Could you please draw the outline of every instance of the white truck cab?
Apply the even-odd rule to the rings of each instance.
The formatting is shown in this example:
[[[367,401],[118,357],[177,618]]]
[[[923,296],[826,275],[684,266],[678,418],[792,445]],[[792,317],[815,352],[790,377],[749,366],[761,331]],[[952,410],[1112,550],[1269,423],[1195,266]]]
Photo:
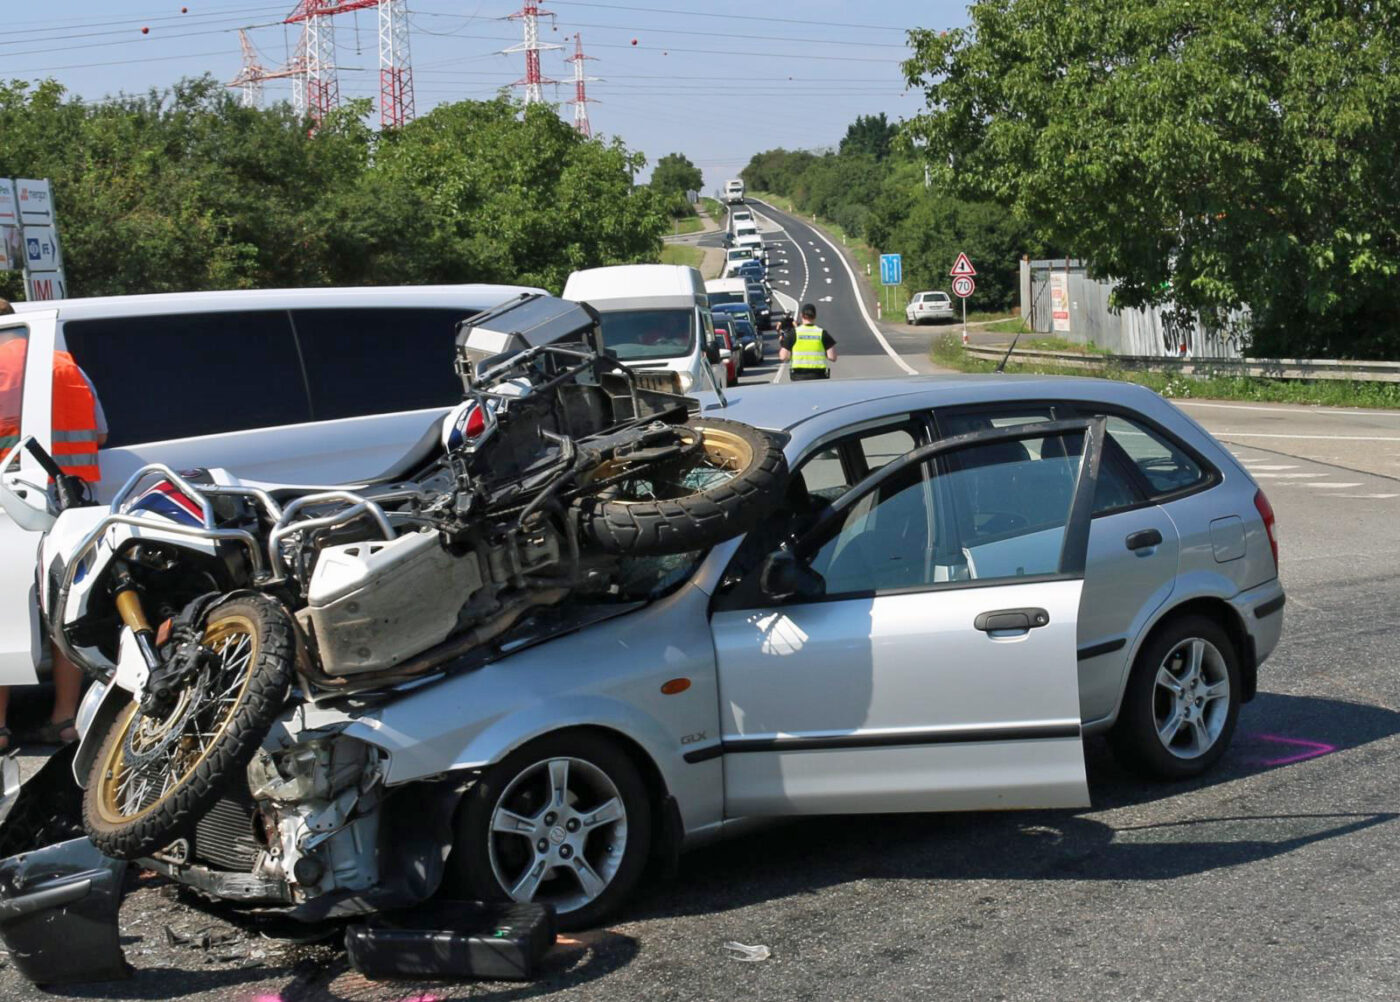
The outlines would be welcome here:
[[[722,395],[725,374],[721,348],[716,341],[703,280],[698,269],[680,265],[642,264],[603,267],[572,272],[563,290],[563,298],[591,305],[601,316],[602,343],[607,352],[630,367],[642,370],[665,370],[677,373],[679,392],[686,393],[714,390]]]
[[[743,204],[745,199],[745,185],[742,179],[731,179],[726,182],[724,194],[724,199],[727,204]]]
[[[535,288],[493,285],[445,286],[204,292],[15,303],[15,316],[0,316],[0,334],[16,333],[25,339],[23,383],[0,372],[0,422],[52,451],[52,352],[69,351],[95,388],[109,432],[99,456],[102,478],[93,491],[99,502],[110,498],[138,468],[154,462],[174,468],[221,467],[251,479],[331,485],[370,479],[394,464],[463,394],[453,366],[457,322]],[[25,530],[7,511],[0,512],[0,685],[33,684],[47,663],[48,647],[40,635],[34,569],[40,532]],[[0,495],[48,480],[28,453],[12,455],[9,440],[0,443]]]

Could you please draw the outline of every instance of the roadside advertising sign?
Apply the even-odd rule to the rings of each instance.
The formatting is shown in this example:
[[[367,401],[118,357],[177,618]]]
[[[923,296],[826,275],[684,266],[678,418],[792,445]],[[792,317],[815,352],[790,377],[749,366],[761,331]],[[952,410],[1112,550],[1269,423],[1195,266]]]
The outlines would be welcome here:
[[[25,265],[28,270],[44,272],[57,270],[63,266],[55,229],[51,226],[35,226],[27,225],[22,228],[25,253]]]
[[[1054,332],[1070,332],[1070,307],[1068,293],[1068,274],[1062,271],[1052,271],[1050,275],[1050,295],[1052,315],[1052,328]]]
[[[67,298],[66,283],[66,278],[62,270],[49,272],[29,272],[26,278],[26,287],[27,298],[31,301],[43,301]]]
[[[0,178],[0,226],[15,226],[19,225],[18,209],[14,182],[7,178]]]
[[[20,221],[23,225],[50,226],[54,223],[53,201],[49,181],[45,179],[16,179],[15,184],[17,190],[16,199],[18,203]]]
[[[952,289],[955,295],[963,299],[972,295],[975,290],[975,282],[973,278],[965,275],[961,275],[954,278],[952,285]]]

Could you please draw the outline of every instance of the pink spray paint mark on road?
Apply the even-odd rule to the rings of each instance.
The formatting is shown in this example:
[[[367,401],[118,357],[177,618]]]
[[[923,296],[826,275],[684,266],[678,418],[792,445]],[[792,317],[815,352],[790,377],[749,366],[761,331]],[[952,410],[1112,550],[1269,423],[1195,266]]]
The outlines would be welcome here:
[[[1317,741],[1266,734],[1248,735],[1249,739],[1302,749],[1292,754],[1277,758],[1255,760],[1258,764],[1272,767],[1291,764],[1326,755],[1337,751],[1337,746]]]

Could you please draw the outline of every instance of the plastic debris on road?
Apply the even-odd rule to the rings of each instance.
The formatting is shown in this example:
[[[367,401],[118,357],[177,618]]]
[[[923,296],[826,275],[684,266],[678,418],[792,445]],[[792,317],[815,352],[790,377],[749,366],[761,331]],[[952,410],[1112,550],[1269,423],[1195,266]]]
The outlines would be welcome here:
[[[723,948],[731,952],[731,959],[743,962],[759,962],[771,958],[771,950],[765,945],[748,945],[729,940],[723,944]]]

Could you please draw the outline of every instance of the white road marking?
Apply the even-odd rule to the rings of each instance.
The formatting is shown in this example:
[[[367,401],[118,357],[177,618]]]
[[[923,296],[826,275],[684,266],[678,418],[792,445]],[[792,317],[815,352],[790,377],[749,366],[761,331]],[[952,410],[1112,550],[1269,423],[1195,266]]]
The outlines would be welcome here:
[[[1290,465],[1260,465],[1252,466],[1251,472],[1257,471],[1277,471],[1298,469],[1297,464]],[[1267,460],[1242,460],[1246,464],[1267,462]]]
[[[821,231],[816,229],[812,231],[832,249],[847,272],[855,299],[862,316],[871,332],[891,359],[908,375],[918,375],[917,371],[901,358],[882,334],[868,312],[855,275],[849,264],[836,247]]]
[[[1330,475],[1325,473],[1262,473],[1254,471],[1250,471],[1253,476],[1257,479],[1297,479],[1318,478]]]
[[[1392,499],[1400,496],[1400,494],[1392,493],[1369,493],[1367,494],[1339,494],[1334,496],[1338,497],[1356,499]]]
[[[1367,416],[1400,418],[1400,411],[1364,411],[1341,408],[1329,408],[1308,406],[1282,407],[1271,407],[1260,405],[1236,404],[1177,399],[1172,402],[1179,406],[1191,406],[1250,411],[1296,414],[1334,414],[1346,416]]]
[[[824,272],[829,272],[830,270],[830,268],[829,267],[825,267],[823,268]]]
[[[1305,435],[1274,433],[1251,433],[1231,431],[1216,431],[1212,433],[1217,437],[1235,438],[1242,437],[1277,439],[1360,441],[1400,442],[1400,437],[1394,436],[1356,436],[1334,435]]]
[[[1321,483],[1307,483],[1300,486],[1323,489],[1334,489],[1353,488],[1363,486],[1362,482],[1350,482],[1340,483],[1325,482]]]
[[[825,280],[827,284],[831,284],[833,280],[829,277],[828,276]]]

